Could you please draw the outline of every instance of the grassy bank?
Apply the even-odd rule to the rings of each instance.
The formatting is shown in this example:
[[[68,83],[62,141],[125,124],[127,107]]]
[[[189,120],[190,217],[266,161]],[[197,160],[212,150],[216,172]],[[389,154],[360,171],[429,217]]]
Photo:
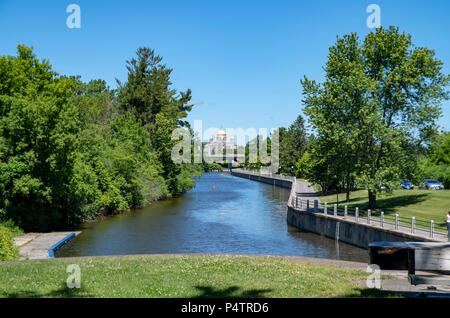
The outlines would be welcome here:
[[[428,220],[434,220],[436,228],[446,231],[445,217],[450,208],[450,190],[394,190],[392,195],[377,195],[377,211],[382,211],[387,215],[395,215],[396,213],[404,217],[410,218],[414,216],[421,219]],[[326,202],[330,204],[338,203],[340,205],[347,205],[351,209],[358,207],[363,210],[368,210],[368,196],[366,190],[360,190],[351,192],[349,204],[345,202],[345,193],[341,193],[338,200],[335,194],[320,197],[321,202]]]
[[[368,274],[362,271],[329,266],[316,265],[278,258],[231,256],[134,256],[60,259],[44,261],[14,262],[0,263],[0,297],[7,297],[348,297],[387,296],[391,295],[372,289],[367,289],[350,281],[366,279]],[[70,264],[78,264],[81,270],[81,289],[69,289],[65,286],[68,275],[65,268]]]

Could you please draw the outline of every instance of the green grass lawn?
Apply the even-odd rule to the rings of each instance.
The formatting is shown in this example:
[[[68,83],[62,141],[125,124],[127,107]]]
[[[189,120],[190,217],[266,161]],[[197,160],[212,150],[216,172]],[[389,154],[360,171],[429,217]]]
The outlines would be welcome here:
[[[372,289],[366,289],[350,280],[365,280],[368,274],[362,271],[329,266],[318,265],[271,257],[219,256],[206,256],[132,256],[60,259],[37,261],[9,262],[0,263],[0,297],[7,297],[216,297],[388,297],[396,295]],[[81,289],[68,289],[65,284],[70,273],[65,273],[68,264],[78,264],[81,270]]]
[[[377,196],[377,212],[383,211],[386,215],[394,216],[396,213],[403,217],[411,218],[414,215],[417,219],[430,220],[434,220],[436,229],[446,231],[445,217],[450,209],[450,190],[393,190],[392,196],[386,194]],[[345,193],[340,193],[338,202],[339,206],[347,205],[353,211],[356,206],[361,210],[368,210],[368,197],[367,190],[352,191],[349,204],[345,202]],[[321,201],[330,204],[336,204],[336,194],[319,197]]]

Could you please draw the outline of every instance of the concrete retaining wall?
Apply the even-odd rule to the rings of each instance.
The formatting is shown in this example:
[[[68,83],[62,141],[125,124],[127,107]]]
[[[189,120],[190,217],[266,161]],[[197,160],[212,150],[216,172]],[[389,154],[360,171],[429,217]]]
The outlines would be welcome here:
[[[320,213],[313,213],[294,209],[288,203],[287,216],[287,220],[288,224],[304,231],[315,233],[337,240],[363,248],[368,249],[368,242],[375,241],[407,241],[424,242],[435,241],[430,239],[426,239],[415,235],[386,229],[363,223],[345,220],[341,218],[328,215],[326,216]]]
[[[268,176],[267,177],[263,176],[244,173],[233,171],[232,170],[231,175],[248,179],[265,183],[277,186],[286,188],[291,189],[292,185],[292,181],[290,180],[281,179]]]

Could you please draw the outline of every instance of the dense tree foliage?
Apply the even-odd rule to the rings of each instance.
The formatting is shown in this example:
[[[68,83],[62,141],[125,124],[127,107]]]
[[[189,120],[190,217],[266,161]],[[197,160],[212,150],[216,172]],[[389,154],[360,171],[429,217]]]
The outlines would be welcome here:
[[[206,164],[205,171],[209,172],[212,171],[223,171],[224,169],[220,164],[216,163],[208,163],[210,164]]]
[[[277,128],[278,138],[278,150],[279,154],[278,163],[279,164],[278,171],[280,173],[288,175],[296,175],[297,170],[296,168],[297,162],[308,148],[310,143],[311,136],[307,135],[304,125],[304,120],[300,114],[293,123],[287,129],[284,127]],[[262,167],[266,167],[272,165],[275,159],[272,155],[272,136],[264,138],[263,136],[259,135],[248,141],[245,147],[245,167],[249,169],[254,169],[258,170]]]
[[[431,164],[438,165],[450,165],[450,132],[443,132],[436,137],[430,148],[429,161]]]
[[[44,229],[50,228],[73,222],[77,217],[80,208],[79,199],[71,188],[71,180],[74,175],[73,167],[75,158],[77,136],[80,131],[80,124],[76,107],[71,101],[72,91],[78,86],[73,80],[56,75],[46,60],[41,62],[35,57],[30,48],[18,46],[18,57],[5,56],[0,59],[0,168],[2,172],[0,178],[0,210],[3,217],[10,218],[18,222],[25,227]]]
[[[171,139],[171,133],[176,128],[190,125],[184,119],[193,106],[190,102],[191,96],[191,90],[178,94],[171,88],[170,75],[172,70],[162,64],[162,58],[156,55],[154,51],[147,48],[138,48],[136,57],[127,62],[128,80],[124,85],[119,81],[118,101],[121,108],[139,118],[150,133],[151,147],[162,166],[162,172],[171,193],[180,193],[193,186],[182,172],[180,166],[171,161],[171,150],[174,143]],[[184,181],[180,180],[180,175],[185,179]]]
[[[264,137],[260,135],[258,135],[254,138],[253,138],[247,142],[245,147],[244,154],[245,156],[244,167],[251,170],[258,170],[265,165],[261,162],[259,150],[259,145],[263,143]]]
[[[245,146],[244,153],[245,157],[244,167],[251,170],[259,170],[263,167],[267,167],[271,165],[271,144],[272,142],[270,136],[266,137],[261,135],[257,135],[256,137],[248,141]]]
[[[189,103],[190,91],[177,95],[170,82],[170,70],[161,64],[161,58],[148,48],[138,48],[137,58],[128,62],[128,80],[116,91],[109,89],[103,80],[94,80],[84,84],[78,77],[65,77],[54,72],[47,60],[38,61],[31,48],[19,45],[17,56],[4,56],[0,59],[0,220],[10,219],[26,230],[43,231],[62,228],[102,214],[119,212],[188,190],[195,184],[191,176],[199,172],[199,166],[174,164],[170,158],[172,144],[171,133],[175,128],[187,125],[183,120],[192,107]]]
[[[415,181],[419,181],[425,178],[431,179],[435,179],[439,180],[443,184],[446,189],[450,189],[450,132],[444,132],[436,137],[430,147],[429,155],[419,160],[419,167],[418,171],[414,176]]]
[[[18,258],[18,251],[16,246],[14,245],[13,238],[11,231],[7,228],[6,227],[0,226],[0,261],[14,260],[14,259]]]

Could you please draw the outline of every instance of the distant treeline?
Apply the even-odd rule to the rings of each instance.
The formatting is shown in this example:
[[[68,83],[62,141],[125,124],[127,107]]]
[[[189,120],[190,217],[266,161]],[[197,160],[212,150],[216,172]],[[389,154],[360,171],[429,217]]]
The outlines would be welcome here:
[[[103,80],[93,80],[88,83],[82,82],[79,77],[69,77],[56,74],[47,60],[39,60],[28,46],[18,45],[17,56],[1,56],[0,61],[0,221],[11,220],[26,231],[45,231],[64,228],[103,214],[115,213],[137,207],[158,199],[170,197],[188,190],[196,184],[191,177],[202,172],[204,166],[197,164],[175,164],[171,159],[171,151],[174,143],[171,139],[172,131],[178,127],[190,128],[185,119],[192,107],[190,103],[191,91],[178,92],[171,88],[170,75],[172,70],[162,64],[162,58],[147,48],[139,48],[136,56],[127,62],[128,77],[125,83],[118,82],[118,89],[111,90]]]

